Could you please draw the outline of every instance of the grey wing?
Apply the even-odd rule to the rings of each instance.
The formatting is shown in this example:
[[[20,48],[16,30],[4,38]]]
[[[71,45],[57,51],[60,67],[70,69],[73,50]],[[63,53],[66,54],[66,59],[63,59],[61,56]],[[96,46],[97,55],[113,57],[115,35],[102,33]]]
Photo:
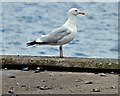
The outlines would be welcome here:
[[[56,29],[51,33],[43,37],[41,37],[41,40],[44,42],[56,43],[60,40],[63,39],[63,38],[71,33],[71,30],[67,29],[69,28],[64,27],[60,27]]]

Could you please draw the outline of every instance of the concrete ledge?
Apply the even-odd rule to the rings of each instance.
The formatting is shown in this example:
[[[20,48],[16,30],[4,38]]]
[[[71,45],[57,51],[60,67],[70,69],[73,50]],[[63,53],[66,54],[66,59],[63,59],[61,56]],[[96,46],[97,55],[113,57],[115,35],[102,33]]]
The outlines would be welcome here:
[[[60,69],[58,68],[63,68],[59,70],[65,70],[66,67],[66,70],[71,68],[72,70],[77,69],[79,72],[79,69],[83,69],[83,72],[86,68],[89,71],[88,69],[103,70],[118,71],[120,69],[120,65],[118,63],[118,59],[108,59],[104,58],[106,59],[98,58],[79,58],[67,57],[63,58],[55,57],[49,57],[33,56],[27,56],[11,55],[1,55],[0,57],[0,61],[2,61],[2,65],[3,69],[5,67],[11,68],[9,69],[14,69],[19,67],[20,69],[20,66],[28,66],[33,69],[37,67],[35,66],[41,66],[45,68],[48,68],[50,70],[51,67],[51,70],[58,70]],[[58,69],[56,69],[57,67]]]

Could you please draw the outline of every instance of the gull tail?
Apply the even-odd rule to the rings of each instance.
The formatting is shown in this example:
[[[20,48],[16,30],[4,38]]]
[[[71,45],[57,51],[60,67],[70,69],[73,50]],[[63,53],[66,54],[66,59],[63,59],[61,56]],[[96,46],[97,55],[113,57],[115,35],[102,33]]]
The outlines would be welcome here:
[[[38,42],[35,41],[31,41],[33,42],[29,42],[25,45],[29,46],[32,46],[36,44]]]
[[[25,45],[30,46],[32,46],[38,44],[36,45],[41,45],[50,44],[47,42],[37,42],[34,40],[35,41],[29,42]]]

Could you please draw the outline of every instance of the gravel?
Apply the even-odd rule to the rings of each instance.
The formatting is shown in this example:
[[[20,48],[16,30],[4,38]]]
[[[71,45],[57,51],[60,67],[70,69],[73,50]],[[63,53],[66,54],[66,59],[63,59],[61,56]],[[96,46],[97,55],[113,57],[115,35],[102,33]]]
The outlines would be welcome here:
[[[38,73],[34,73],[34,70],[27,71],[15,70],[5,70],[1,73],[3,73],[2,80],[3,80],[2,85],[3,93],[5,94],[12,93],[13,89],[15,94],[50,94],[48,93],[57,94],[91,94],[95,93],[100,94],[117,94],[118,92],[118,74],[111,74],[107,73],[107,77],[106,75],[105,78],[100,78],[103,77],[99,75],[102,73],[97,74],[84,72],[61,72],[45,71]],[[7,78],[11,76],[15,76],[16,77],[15,79]],[[9,75],[6,74],[11,74]]]

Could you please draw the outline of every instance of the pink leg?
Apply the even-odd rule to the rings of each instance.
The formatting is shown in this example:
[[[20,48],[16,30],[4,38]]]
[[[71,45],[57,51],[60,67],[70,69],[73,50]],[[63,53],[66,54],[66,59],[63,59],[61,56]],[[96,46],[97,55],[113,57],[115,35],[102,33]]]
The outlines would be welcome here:
[[[60,50],[60,57],[62,58],[63,57],[63,53],[62,46],[61,44],[59,48]]]

